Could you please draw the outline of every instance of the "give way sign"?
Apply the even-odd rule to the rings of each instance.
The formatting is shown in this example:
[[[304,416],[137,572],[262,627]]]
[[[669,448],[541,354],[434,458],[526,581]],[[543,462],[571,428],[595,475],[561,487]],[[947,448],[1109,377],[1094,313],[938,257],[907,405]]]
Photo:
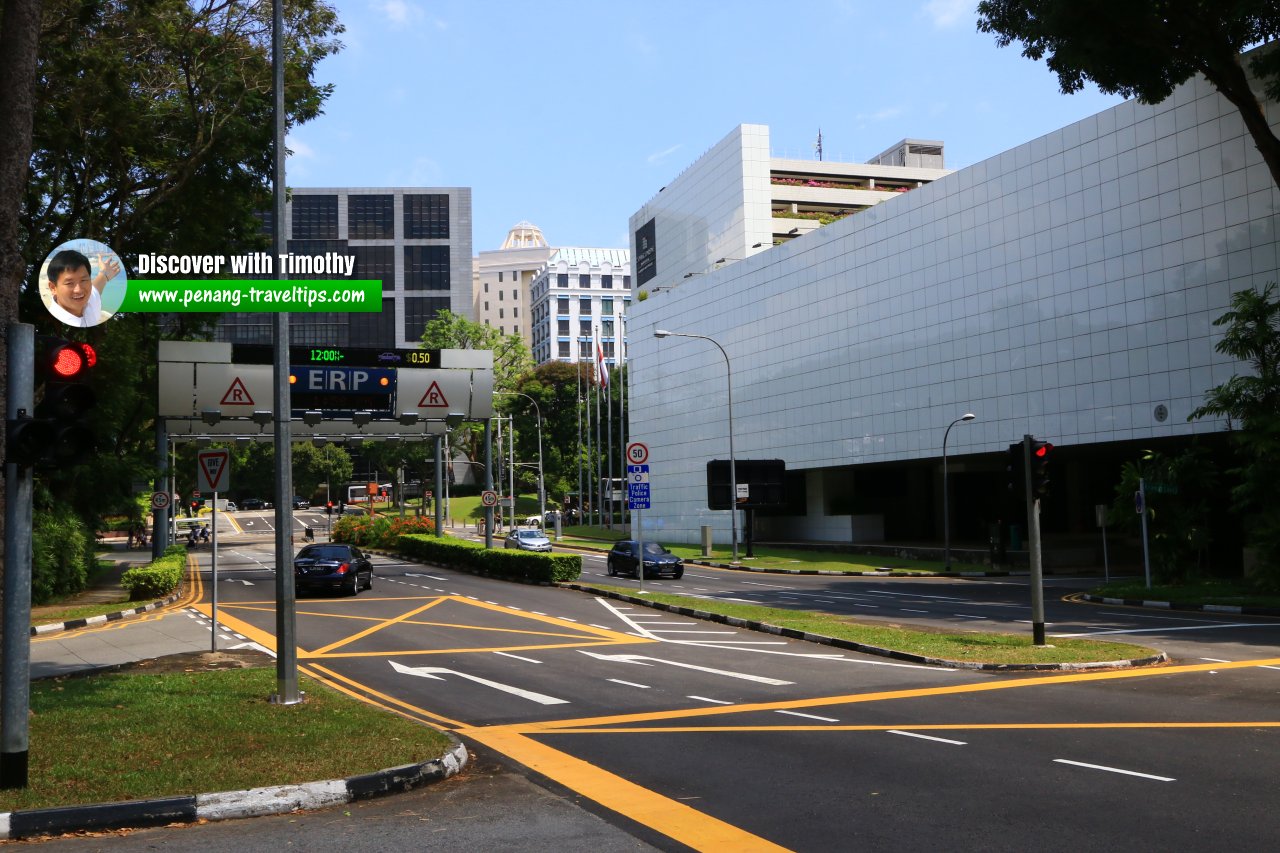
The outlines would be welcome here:
[[[217,449],[215,450],[202,450],[197,452],[198,467],[197,474],[198,491],[221,492],[229,491],[229,449]]]

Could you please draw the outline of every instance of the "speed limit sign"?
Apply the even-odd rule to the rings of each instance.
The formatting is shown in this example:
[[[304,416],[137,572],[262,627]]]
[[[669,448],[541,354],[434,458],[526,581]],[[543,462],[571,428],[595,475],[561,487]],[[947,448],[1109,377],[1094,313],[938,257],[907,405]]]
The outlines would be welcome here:
[[[158,510],[162,510],[168,508],[171,502],[169,493],[161,491],[152,493],[150,501],[152,508]]]
[[[626,456],[629,463],[633,465],[643,465],[649,460],[649,450],[645,444],[640,442],[632,442],[627,445],[626,452]]]
[[[482,501],[482,505],[486,507],[493,507],[497,505],[498,501],[498,497],[496,492],[491,490],[486,490],[481,494]]]

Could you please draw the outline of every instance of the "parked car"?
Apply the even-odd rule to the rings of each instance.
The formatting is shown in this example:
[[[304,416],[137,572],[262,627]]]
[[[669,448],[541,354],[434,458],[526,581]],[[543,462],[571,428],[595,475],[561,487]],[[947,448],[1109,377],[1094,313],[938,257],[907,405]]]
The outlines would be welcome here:
[[[511,531],[505,539],[504,547],[508,549],[515,549],[538,552],[552,552],[552,543],[540,529],[518,528]]]
[[[296,495],[292,499],[292,507],[295,509],[307,509],[311,506],[310,501],[300,496]]]
[[[675,580],[683,577],[683,564],[680,558],[673,554],[658,543],[646,541],[644,545],[644,577],[658,577],[669,574]],[[613,546],[607,557],[607,572],[611,577],[623,573],[637,575],[639,544],[636,540],[620,540]]]
[[[270,508],[270,504],[263,499],[251,497],[243,500],[240,504],[240,508],[244,510],[261,510]]]
[[[360,589],[371,589],[373,573],[371,562],[358,548],[347,544],[330,543],[305,546],[294,559],[295,588],[298,593],[306,591],[342,591],[350,595],[357,595]]]
[[[234,512],[238,511],[237,504],[233,501],[227,501],[225,505],[224,510],[230,512]]]

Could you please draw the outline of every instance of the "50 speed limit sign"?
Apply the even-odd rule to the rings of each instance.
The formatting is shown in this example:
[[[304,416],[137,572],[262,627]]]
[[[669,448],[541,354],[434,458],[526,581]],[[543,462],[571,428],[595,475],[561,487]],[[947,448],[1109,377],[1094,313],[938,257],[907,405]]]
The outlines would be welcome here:
[[[649,460],[649,450],[646,444],[639,442],[632,442],[627,445],[626,452],[626,457],[629,463],[633,465],[643,465]]]

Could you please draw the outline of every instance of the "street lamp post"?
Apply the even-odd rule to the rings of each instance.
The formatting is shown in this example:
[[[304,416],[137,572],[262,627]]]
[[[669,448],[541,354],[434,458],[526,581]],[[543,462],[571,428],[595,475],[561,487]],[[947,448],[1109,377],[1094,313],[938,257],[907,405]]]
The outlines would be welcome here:
[[[508,392],[494,391],[495,394],[511,396],[521,396],[528,400],[534,405],[537,416],[538,448],[538,481],[540,516],[540,524],[545,530],[545,489],[542,446],[542,422],[539,404],[530,396],[520,392]],[[513,508],[514,506],[514,494],[513,496]]]
[[[947,455],[947,441],[950,429],[958,423],[974,420],[976,416],[971,413],[966,413],[949,424],[945,432],[942,446],[943,468],[944,532],[944,570],[949,572],[951,568],[950,545],[949,506]]]
[[[699,334],[675,332],[655,328],[654,333],[655,338],[681,337],[705,340],[715,345],[725,359],[726,366],[728,433],[730,464],[730,501],[732,540],[732,562],[738,562],[738,548],[739,538],[736,477],[736,461],[734,447],[731,368],[729,358],[724,348],[711,337]]]

